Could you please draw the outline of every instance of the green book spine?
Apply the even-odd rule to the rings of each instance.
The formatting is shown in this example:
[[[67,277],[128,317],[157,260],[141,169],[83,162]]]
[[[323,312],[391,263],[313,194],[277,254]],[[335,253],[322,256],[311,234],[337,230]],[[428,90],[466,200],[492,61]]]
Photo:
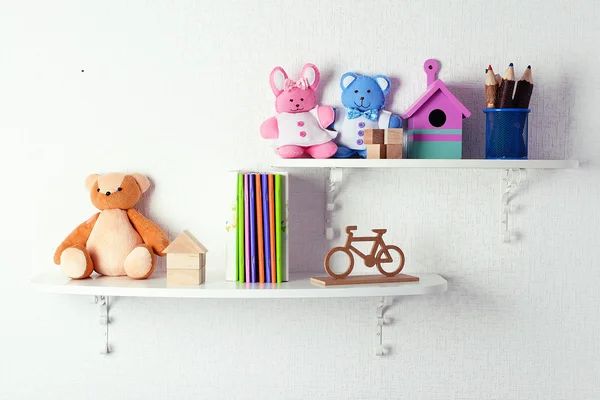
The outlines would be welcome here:
[[[283,263],[282,240],[282,228],[283,224],[282,215],[282,209],[284,200],[282,197],[282,187],[281,182],[282,176],[278,174],[274,175],[275,219],[275,235],[276,251],[277,279],[277,283],[281,283],[283,275]]]
[[[244,259],[245,261],[244,248],[244,174],[238,174],[237,189],[237,200],[236,213],[237,217],[236,230],[236,239],[237,270],[236,277],[239,282],[244,282],[245,278]]]

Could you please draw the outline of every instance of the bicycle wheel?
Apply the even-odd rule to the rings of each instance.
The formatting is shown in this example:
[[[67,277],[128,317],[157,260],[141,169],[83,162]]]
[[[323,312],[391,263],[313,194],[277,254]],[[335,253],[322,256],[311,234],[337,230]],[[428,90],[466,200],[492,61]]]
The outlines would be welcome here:
[[[325,258],[324,265],[325,269],[330,276],[336,279],[341,279],[346,277],[350,274],[353,269],[354,263],[354,258],[351,252],[347,248],[343,247],[335,247],[329,251]],[[329,266],[331,257],[335,254],[340,254],[340,252],[346,254],[349,258],[349,264],[347,269],[342,273],[335,273],[331,270],[330,265]]]
[[[403,252],[398,246],[392,245],[386,245],[385,247],[381,248],[376,257],[376,265],[381,274],[388,276],[394,276],[398,274],[403,269],[405,261],[405,257]],[[386,251],[390,259],[385,261],[381,260],[386,257]],[[388,270],[391,268],[396,268],[392,270]],[[384,270],[384,266],[389,268],[385,269]]]

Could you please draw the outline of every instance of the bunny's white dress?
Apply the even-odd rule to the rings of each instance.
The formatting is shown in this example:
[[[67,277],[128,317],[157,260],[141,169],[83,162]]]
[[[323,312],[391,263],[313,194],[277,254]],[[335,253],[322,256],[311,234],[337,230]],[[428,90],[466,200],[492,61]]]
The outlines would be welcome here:
[[[337,132],[326,130],[319,122],[317,111],[318,106],[309,111],[300,113],[279,113],[276,117],[278,125],[279,136],[276,141],[276,147],[291,145],[296,145],[304,147],[317,145],[329,142],[336,137]]]

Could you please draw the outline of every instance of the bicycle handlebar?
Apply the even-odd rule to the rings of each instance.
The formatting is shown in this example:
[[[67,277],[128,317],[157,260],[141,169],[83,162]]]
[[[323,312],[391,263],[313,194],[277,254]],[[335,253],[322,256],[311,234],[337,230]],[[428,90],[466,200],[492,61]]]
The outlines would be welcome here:
[[[357,226],[347,226],[346,228],[346,232],[347,234],[351,234],[352,232],[353,231],[357,229]]]

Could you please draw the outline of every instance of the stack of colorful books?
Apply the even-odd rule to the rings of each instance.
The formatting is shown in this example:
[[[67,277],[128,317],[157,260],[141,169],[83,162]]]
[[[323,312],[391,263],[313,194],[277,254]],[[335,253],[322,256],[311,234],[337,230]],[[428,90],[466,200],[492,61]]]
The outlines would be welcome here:
[[[283,189],[283,175],[266,173],[237,173],[237,191],[235,213],[236,257],[235,280],[239,282],[254,283],[277,283],[287,280],[287,273],[284,254],[285,204],[285,195]]]

